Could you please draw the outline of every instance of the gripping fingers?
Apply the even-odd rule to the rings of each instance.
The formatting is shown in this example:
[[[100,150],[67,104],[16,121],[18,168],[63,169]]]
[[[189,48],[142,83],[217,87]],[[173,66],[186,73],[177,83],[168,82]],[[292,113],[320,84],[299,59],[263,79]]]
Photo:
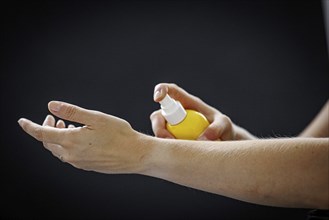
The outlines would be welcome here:
[[[155,135],[155,136],[163,138],[174,138],[174,136],[170,134],[168,130],[165,128],[165,124],[166,124],[165,120],[161,115],[160,111],[155,111],[157,112],[152,113],[150,117],[152,125],[152,129]]]
[[[234,140],[234,136],[233,125],[232,121],[226,116],[222,114],[216,116],[215,119],[198,139],[201,140],[221,140],[225,141],[230,140]]]
[[[24,131],[36,139],[43,142],[50,143],[60,144],[63,142],[63,138],[64,130],[48,126],[42,126],[35,123],[27,119],[26,119],[21,118],[18,122]]]

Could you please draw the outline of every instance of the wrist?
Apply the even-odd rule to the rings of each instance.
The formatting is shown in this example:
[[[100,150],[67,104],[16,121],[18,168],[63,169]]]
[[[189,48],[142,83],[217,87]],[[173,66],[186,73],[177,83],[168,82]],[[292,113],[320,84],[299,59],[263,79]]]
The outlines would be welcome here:
[[[142,143],[144,150],[145,148],[145,153],[142,158],[141,161],[141,168],[142,168],[138,174],[140,174],[154,177],[163,178],[168,175],[164,175],[166,171],[168,163],[170,160],[169,153],[170,155],[170,148],[171,150],[170,143],[168,146],[168,142],[173,141],[169,139],[159,138],[142,134],[140,138],[140,143]]]
[[[136,148],[139,153],[138,152],[139,158],[138,162],[139,160],[138,168],[135,173],[140,174],[146,175],[150,172],[153,167],[154,155],[156,149],[157,143],[159,138],[158,138],[140,133],[137,132],[137,138],[133,144]]]

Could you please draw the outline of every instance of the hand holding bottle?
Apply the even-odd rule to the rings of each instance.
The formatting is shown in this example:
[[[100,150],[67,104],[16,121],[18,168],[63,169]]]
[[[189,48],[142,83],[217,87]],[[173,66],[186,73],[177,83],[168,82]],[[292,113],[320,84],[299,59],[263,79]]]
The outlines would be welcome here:
[[[201,113],[206,117],[210,124],[199,137],[198,140],[236,140],[235,125],[231,122],[230,118],[220,112],[214,108],[210,106],[205,103],[200,99],[190,94],[181,88],[174,84],[161,83],[156,86],[154,90],[154,102],[160,102],[165,98],[167,94],[172,98],[180,102],[185,109],[191,109]],[[166,121],[161,113],[161,109],[152,113],[150,117],[152,124],[152,128],[154,133],[157,137],[168,138],[176,138],[166,129]]]

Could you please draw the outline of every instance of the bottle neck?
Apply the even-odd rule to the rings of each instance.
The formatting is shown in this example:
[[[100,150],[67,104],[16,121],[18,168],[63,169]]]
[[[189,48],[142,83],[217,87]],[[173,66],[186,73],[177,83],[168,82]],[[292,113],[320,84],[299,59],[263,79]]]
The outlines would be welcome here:
[[[170,125],[174,125],[178,124],[184,120],[187,114],[186,110],[184,108],[179,101],[177,101],[173,99],[168,95],[166,95],[164,99],[161,101],[160,102],[162,111],[161,112],[164,117],[166,120]]]

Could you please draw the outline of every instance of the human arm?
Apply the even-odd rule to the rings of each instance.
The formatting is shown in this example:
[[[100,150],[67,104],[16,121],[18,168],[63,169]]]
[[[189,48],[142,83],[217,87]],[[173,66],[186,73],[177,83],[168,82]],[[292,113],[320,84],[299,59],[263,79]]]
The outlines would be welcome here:
[[[62,102],[50,102],[49,107],[50,111],[58,117],[67,120],[81,123],[85,126],[74,128],[53,127],[50,122],[54,118],[48,117],[44,126],[38,125],[26,119],[22,119],[18,122],[26,132],[40,141],[44,142],[45,147],[58,157],[78,168],[88,170],[105,173],[134,173],[147,175],[164,179],[175,183],[245,201],[258,204],[288,207],[313,208],[328,209],[328,159],[329,139],[300,138],[217,142],[201,141],[187,141],[156,138],[139,133],[132,129],[128,122],[110,115],[95,111],[88,110]]]
[[[149,168],[146,174],[164,179],[190,187],[248,202],[264,205],[284,207],[329,209],[328,200],[329,171],[328,160],[329,139],[299,138],[277,139],[237,141],[214,142],[202,141],[202,142],[178,140],[158,139],[152,139],[150,146],[156,146],[150,157]]]
[[[175,99],[181,102],[184,107],[199,111],[204,114],[209,121],[210,125],[199,138],[199,140],[253,140],[258,138],[245,129],[237,125],[227,116],[204,102],[199,98],[190,94],[175,84],[161,83],[154,88],[154,101],[159,102],[168,94]],[[312,121],[301,133],[298,137],[329,137],[329,100],[328,100],[316,117]],[[160,110],[153,112],[150,117],[154,134],[158,137],[167,138],[175,138],[167,130],[165,124],[166,124],[165,120],[161,114]]]
[[[232,122],[230,118],[216,109],[210,106],[204,102],[199,98],[189,93],[175,84],[161,83],[156,86],[154,90],[154,101],[159,102],[168,94],[173,98],[178,101],[180,101],[184,108],[196,110],[204,115],[210,123],[208,127],[200,136],[198,140],[247,140],[258,139],[250,133],[245,129],[239,126]],[[174,138],[169,132],[166,128],[165,124],[166,124],[164,117],[161,114],[160,110],[156,110],[158,111],[153,112],[150,117],[154,134],[158,137],[167,138]]]
[[[302,132],[299,136],[300,137],[329,137],[329,99],[318,114],[312,121]]]

